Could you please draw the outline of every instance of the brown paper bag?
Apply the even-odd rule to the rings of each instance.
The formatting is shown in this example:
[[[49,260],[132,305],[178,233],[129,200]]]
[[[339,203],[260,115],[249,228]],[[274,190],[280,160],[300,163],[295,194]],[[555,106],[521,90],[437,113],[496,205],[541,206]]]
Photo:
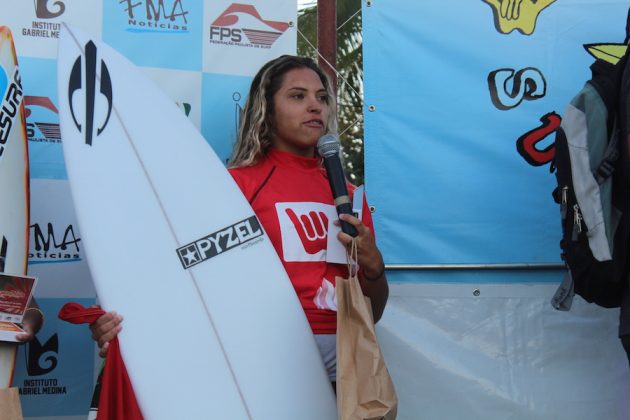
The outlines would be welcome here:
[[[336,277],[337,315],[337,390],[338,419],[343,420],[395,420],[398,402],[394,386],[387,369],[376,337],[370,300],[363,295],[357,276],[356,270],[349,264],[349,279]],[[356,246],[353,242],[351,254],[356,262]]]
[[[13,387],[13,388],[0,389],[0,420],[23,420],[21,405],[19,397],[19,393],[17,388]]]

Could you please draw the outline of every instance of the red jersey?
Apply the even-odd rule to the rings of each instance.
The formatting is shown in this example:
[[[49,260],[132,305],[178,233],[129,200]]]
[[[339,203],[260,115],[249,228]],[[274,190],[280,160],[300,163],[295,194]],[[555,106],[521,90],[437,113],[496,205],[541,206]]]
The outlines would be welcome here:
[[[297,294],[314,334],[334,334],[336,330],[336,315],[335,280],[336,276],[348,277],[346,264],[334,264],[326,262],[326,252],[329,222],[338,219],[331,190],[326,173],[318,158],[306,158],[272,148],[266,157],[256,165],[229,169],[230,173],[253,208],[280,258]],[[363,223],[373,231],[372,219],[369,211],[363,211]],[[349,183],[348,188],[351,197],[354,187]],[[364,200],[364,210],[368,206]]]

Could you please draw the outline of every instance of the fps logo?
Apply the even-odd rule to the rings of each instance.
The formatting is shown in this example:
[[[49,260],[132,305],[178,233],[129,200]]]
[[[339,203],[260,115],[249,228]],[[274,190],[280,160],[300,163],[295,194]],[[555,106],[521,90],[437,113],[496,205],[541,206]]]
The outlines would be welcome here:
[[[61,15],[65,12],[65,4],[61,1],[57,0],[52,2],[53,6],[55,6],[56,10],[49,9],[48,4],[51,0],[35,0],[35,11],[37,18],[42,19],[50,19],[55,18]]]
[[[0,94],[2,94],[2,100],[0,108],[0,160],[2,159],[5,149],[5,145],[8,140],[16,115],[19,110],[23,95],[21,80],[18,68],[16,67],[9,81],[7,73],[0,65]]]
[[[105,128],[111,115],[113,94],[111,80],[108,69],[103,60],[100,61],[100,78],[97,78],[97,48],[93,42],[89,41],[85,46],[84,66],[82,66],[81,55],[77,58],[71,71],[69,83],[68,98],[72,117],[77,129],[85,135],[85,143],[91,146],[92,142],[95,121],[96,81],[100,82],[99,91],[107,101],[107,112],[103,124],[97,129],[96,136],[100,135]],[[73,104],[74,94],[81,90],[85,101],[85,121],[79,122]],[[85,87],[82,86],[82,75],[85,76]]]
[[[58,110],[50,98],[39,96],[25,96],[24,99],[27,124],[27,136],[30,142],[61,143],[61,137],[60,128],[58,122]]]
[[[263,19],[253,5],[249,5],[233,3],[211,24],[210,31],[210,43],[219,44],[259,48],[270,48],[281,35],[286,31],[289,26],[288,22],[275,21]]]

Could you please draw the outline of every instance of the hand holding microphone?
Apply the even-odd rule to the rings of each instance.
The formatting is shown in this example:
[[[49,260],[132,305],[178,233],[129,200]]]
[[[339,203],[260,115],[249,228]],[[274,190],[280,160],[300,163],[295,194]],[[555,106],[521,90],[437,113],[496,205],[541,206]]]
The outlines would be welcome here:
[[[352,214],[352,206],[348,195],[345,176],[341,164],[339,155],[341,146],[338,137],[334,134],[329,133],[321,137],[318,141],[317,146],[319,154],[323,159],[338,215],[343,214]],[[355,227],[349,223],[341,220],[341,230],[352,237],[356,237],[358,233]]]

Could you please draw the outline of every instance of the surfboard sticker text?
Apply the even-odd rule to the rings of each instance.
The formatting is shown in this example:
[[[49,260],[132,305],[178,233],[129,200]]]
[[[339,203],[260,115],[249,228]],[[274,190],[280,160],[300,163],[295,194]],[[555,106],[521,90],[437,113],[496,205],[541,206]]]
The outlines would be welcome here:
[[[15,118],[19,111],[23,96],[23,92],[22,88],[21,79],[18,68],[16,66],[11,78],[12,79],[8,79],[7,74],[4,69],[0,66],[0,95],[3,95],[1,100],[0,109],[0,160],[3,156],[5,147],[15,120]]]
[[[218,231],[210,234],[177,249],[177,253],[184,270],[232,249],[248,242],[263,235],[258,219],[254,216],[250,217]]]

